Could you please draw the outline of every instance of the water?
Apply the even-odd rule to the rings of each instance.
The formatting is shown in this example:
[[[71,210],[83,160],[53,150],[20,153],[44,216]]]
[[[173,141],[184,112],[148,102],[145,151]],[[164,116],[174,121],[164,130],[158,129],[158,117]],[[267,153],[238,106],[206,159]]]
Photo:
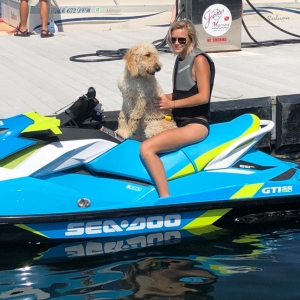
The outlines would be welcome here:
[[[269,226],[261,225],[259,229],[236,232],[222,229],[201,237],[185,238],[183,233],[178,231],[165,233],[116,239],[112,239],[55,245],[51,247],[44,245],[0,245],[0,299],[158,299],[162,300],[169,299],[241,299],[245,300],[262,299],[300,299],[299,281],[300,273],[300,224],[296,222],[291,224]]]

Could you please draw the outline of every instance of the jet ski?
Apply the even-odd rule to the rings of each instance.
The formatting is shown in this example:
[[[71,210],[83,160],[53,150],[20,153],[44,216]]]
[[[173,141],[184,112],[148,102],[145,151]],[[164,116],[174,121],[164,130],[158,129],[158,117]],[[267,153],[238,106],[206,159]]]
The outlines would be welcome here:
[[[275,222],[299,218],[300,214],[300,174],[299,165],[294,162],[281,160],[257,149],[255,145],[262,137],[273,129],[274,123],[269,120],[260,120],[255,114],[244,114],[230,121],[211,125],[209,136],[203,141],[160,155],[168,178],[171,197],[159,198],[155,185],[144,164],[139,153],[140,142],[129,139],[123,141],[111,132],[83,125],[83,119],[76,124],[77,115],[67,110],[60,115],[52,116],[43,116],[34,111],[0,120],[0,242],[53,242],[70,241],[117,237],[177,230],[185,230],[192,233],[213,231],[217,228],[234,228],[270,222]],[[93,101],[92,110],[99,105],[94,98],[85,96],[84,101]],[[100,113],[98,123],[102,126]]]

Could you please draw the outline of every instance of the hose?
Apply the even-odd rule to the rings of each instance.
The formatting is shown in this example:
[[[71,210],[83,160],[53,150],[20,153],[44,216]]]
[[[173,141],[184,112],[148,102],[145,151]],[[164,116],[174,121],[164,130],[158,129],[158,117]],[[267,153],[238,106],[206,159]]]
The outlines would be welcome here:
[[[110,61],[119,60],[123,59],[123,58],[126,53],[128,49],[126,48],[122,48],[115,51],[113,50],[99,50],[95,52],[97,53],[82,54],[73,56],[70,57],[70,61],[79,62],[99,62]],[[167,46],[167,35],[162,39],[156,40],[151,43],[156,47],[156,48],[159,52],[170,53],[171,53],[170,49]],[[175,21],[177,21],[182,13],[186,10],[183,4],[179,12],[178,11],[178,0],[176,0],[176,16]]]
[[[259,41],[255,40],[251,34],[250,33],[243,19],[242,20],[242,24],[246,32],[253,42],[254,43],[242,43],[242,48],[247,48],[260,47],[264,46],[265,47],[278,45],[283,44],[291,44],[300,43],[300,39],[293,39],[277,40],[273,40]],[[289,35],[300,38],[300,35],[295,34],[285,30],[276,25],[263,16],[250,2],[251,1],[247,0],[246,1],[251,8],[264,20],[272,26],[277,29]]]
[[[100,50],[96,51],[96,53],[85,54],[77,55],[70,57],[70,61],[79,62],[99,62],[108,61],[121,60],[124,56],[127,53],[125,52],[129,49],[123,48],[122,48],[115,51],[111,50]],[[107,57],[105,58],[96,58],[82,59],[86,57]]]
[[[99,50],[94,53],[76,55],[70,57],[70,61],[79,62],[99,62],[119,60],[122,60],[128,49],[126,48],[122,48],[115,51],[113,50]],[[300,39],[271,40],[262,41],[258,41],[251,35],[242,17],[242,25],[248,35],[253,42],[245,42],[241,43],[241,47],[244,48],[265,47],[278,45],[283,44],[291,44],[300,43]],[[263,16],[250,2],[249,0],[245,0],[249,5],[261,18],[267,22],[272,26],[277,29],[287,34],[295,37],[300,38],[300,35],[295,34],[285,30],[276,25]],[[161,52],[169,53],[171,52],[167,45],[167,35],[162,39],[156,40],[152,42],[152,43],[160,53]],[[181,15],[185,10],[184,4],[178,12],[178,0],[176,0],[176,17],[175,21],[177,21]]]

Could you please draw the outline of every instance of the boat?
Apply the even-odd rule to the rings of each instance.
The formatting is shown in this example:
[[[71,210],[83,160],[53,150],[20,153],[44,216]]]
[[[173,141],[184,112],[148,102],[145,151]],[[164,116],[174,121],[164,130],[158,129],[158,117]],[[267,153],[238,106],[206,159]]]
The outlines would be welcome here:
[[[198,235],[224,228],[242,228],[246,226],[258,226],[262,223],[297,219],[300,215],[300,174],[299,165],[295,162],[285,161],[259,150],[255,146],[258,141],[273,129],[274,123],[269,120],[261,120],[254,114],[244,114],[230,121],[211,125],[210,134],[204,141],[183,147],[175,151],[160,155],[165,168],[171,193],[171,197],[159,198],[155,185],[139,154],[140,142],[129,139],[122,141],[110,130],[101,131],[89,124],[102,124],[103,111],[96,109],[99,105],[88,93],[59,115],[53,116],[43,116],[34,111],[0,120],[0,198],[2,202],[0,214],[0,242],[41,242],[45,243],[119,237],[143,234],[153,234],[159,232],[183,230]],[[83,103],[83,98],[93,102],[93,106],[86,105],[91,112],[94,122],[76,103]]]
[[[49,1],[50,9],[50,20],[55,22],[59,31],[66,32],[76,30],[83,31],[107,30],[129,28],[139,28],[142,26],[169,26],[172,9],[175,1],[171,0],[161,1],[157,0],[147,1],[125,0],[100,0],[102,1],[90,0],[81,1],[75,0],[61,0],[57,1],[53,0]],[[18,26],[19,22],[19,1],[11,0],[0,0],[0,7],[2,2],[2,17],[5,22],[12,26]],[[28,31],[39,31],[41,27],[41,23],[39,9],[39,1],[29,1]]]

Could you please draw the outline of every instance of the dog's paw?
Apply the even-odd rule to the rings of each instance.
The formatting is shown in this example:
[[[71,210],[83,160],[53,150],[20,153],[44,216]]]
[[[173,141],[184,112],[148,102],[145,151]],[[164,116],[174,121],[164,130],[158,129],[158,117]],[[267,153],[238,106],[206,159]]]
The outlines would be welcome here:
[[[126,131],[127,130],[117,129],[115,132],[116,134],[124,139],[128,139],[131,135],[130,132]]]

